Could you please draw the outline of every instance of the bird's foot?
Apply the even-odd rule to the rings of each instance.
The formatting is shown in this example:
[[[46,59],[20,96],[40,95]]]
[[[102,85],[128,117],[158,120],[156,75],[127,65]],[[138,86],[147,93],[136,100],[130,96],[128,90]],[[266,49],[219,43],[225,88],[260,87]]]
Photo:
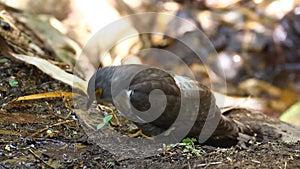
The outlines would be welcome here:
[[[141,137],[149,139],[153,140],[153,137],[148,136],[143,133],[141,129],[138,130],[138,131],[132,134],[128,134],[129,137],[134,138],[139,136],[143,136]]]
[[[253,144],[257,141],[256,140],[255,136],[250,136],[246,134],[240,133],[238,135],[238,143],[237,145],[244,149],[247,149],[247,145],[252,144]]]
[[[253,144],[257,142],[261,142],[263,139],[263,134],[261,132],[260,128],[259,128],[255,126],[245,125],[241,123],[240,122],[235,120],[235,123],[238,124],[239,129],[238,138],[237,136],[238,144],[239,146],[243,148],[247,148],[247,145],[249,145]]]

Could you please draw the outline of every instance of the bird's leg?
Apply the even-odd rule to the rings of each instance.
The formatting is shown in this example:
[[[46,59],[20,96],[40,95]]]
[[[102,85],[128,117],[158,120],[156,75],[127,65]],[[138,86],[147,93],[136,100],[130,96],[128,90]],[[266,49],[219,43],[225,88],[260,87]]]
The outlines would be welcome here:
[[[113,118],[115,120],[111,121],[111,122],[113,126],[122,126],[122,125],[119,119],[116,114],[117,112],[118,111],[114,111],[112,112]]]
[[[153,140],[153,137],[148,136],[144,134],[142,130],[137,128],[138,130],[138,131],[132,134],[128,134],[129,137],[134,138],[139,136],[143,136],[141,137],[145,138]]]

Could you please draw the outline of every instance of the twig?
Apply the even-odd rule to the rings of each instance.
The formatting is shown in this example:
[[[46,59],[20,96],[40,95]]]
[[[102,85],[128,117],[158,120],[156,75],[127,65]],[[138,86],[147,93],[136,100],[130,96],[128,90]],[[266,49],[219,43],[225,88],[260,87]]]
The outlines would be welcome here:
[[[262,162],[255,160],[250,160],[255,163],[260,164]]]
[[[188,163],[188,169],[191,169],[191,166],[189,160]]]
[[[36,135],[49,129],[49,128],[61,125],[69,123],[74,122],[74,120],[67,120],[62,122],[56,123],[51,125],[36,132],[31,135],[26,137],[26,138],[30,138],[36,136]]]
[[[287,168],[287,161],[285,161],[284,168],[285,169]]]
[[[36,154],[30,149],[28,151],[37,159],[43,163],[48,167],[54,169],[56,168],[50,165],[46,162],[43,160]]]
[[[221,162],[212,162],[210,163],[199,164],[195,166],[197,167],[207,167],[211,165],[215,165],[223,163]]]

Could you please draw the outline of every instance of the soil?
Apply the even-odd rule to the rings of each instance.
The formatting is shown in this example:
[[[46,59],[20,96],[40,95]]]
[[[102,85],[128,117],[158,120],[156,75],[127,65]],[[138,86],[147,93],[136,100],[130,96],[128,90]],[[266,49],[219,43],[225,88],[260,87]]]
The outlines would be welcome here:
[[[70,87],[53,79],[33,66],[20,63],[15,63],[9,60],[0,63],[0,101],[1,105],[0,114],[0,123],[1,127],[0,132],[0,168],[300,168],[300,142],[291,142],[281,139],[281,135],[276,133],[274,128],[265,125],[265,122],[272,123],[273,121],[266,118],[255,118],[258,117],[265,117],[260,115],[250,115],[242,111],[229,112],[229,116],[234,116],[247,123],[260,126],[263,130],[265,136],[263,142],[250,144],[246,149],[239,146],[235,146],[227,148],[220,148],[202,145],[193,145],[189,147],[185,144],[178,145],[171,149],[167,149],[162,153],[145,158],[125,158],[119,157],[102,148],[103,146],[97,144],[97,140],[93,140],[89,139],[90,135],[86,133],[81,124],[73,109],[72,99],[68,98],[63,98],[41,99],[28,101],[14,102],[13,99],[25,95],[55,91],[73,91]],[[18,82],[18,84],[13,85],[10,81]]]

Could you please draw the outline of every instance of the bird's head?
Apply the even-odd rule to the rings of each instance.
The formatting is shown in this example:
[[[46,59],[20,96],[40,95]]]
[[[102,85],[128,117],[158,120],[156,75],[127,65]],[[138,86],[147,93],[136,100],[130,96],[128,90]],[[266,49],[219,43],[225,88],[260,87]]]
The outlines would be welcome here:
[[[105,102],[113,103],[113,94],[116,96],[125,90],[122,89],[129,90],[130,86],[133,88],[139,88],[139,90],[149,94],[153,86],[152,82],[156,83],[160,82],[167,77],[171,77],[173,79],[170,75],[160,69],[152,68],[148,67],[150,66],[144,65],[133,64],[129,65],[115,66],[105,67],[100,69],[93,75],[89,81],[87,90],[89,97],[87,104],[87,109],[95,99],[99,103],[107,103]],[[165,84],[169,84],[169,80],[168,82]],[[114,91],[111,89],[114,88]],[[148,82],[150,83],[143,83]]]
[[[87,109],[91,105],[94,100],[96,100],[98,104],[99,103],[112,102],[111,85],[112,77],[115,71],[115,67],[107,67],[100,69],[95,73],[94,74],[89,81],[87,90],[89,98],[87,102]]]

